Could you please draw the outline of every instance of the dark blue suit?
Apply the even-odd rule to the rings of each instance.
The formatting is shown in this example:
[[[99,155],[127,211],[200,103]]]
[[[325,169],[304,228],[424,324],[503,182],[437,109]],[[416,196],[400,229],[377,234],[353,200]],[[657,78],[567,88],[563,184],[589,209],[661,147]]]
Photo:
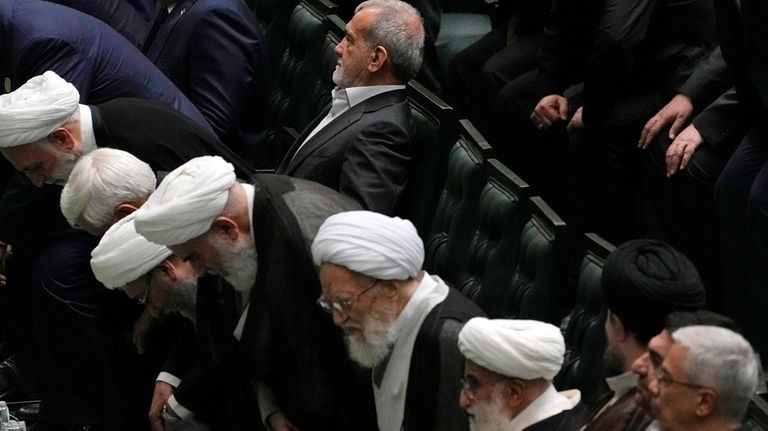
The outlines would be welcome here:
[[[116,30],[133,44],[138,47],[140,47],[146,36],[149,27],[150,19],[126,0],[46,0],[48,1],[66,6],[80,11],[97,18],[106,23]]]
[[[261,30],[253,14],[241,0],[180,0],[169,14],[161,7],[143,49],[149,59],[173,81],[192,101],[202,113],[222,141],[239,152],[258,144],[259,140],[258,132],[265,128],[259,121],[266,117],[258,110],[265,106],[267,86],[263,76],[265,69]]]
[[[102,103],[118,97],[134,97],[155,100],[175,108],[206,128],[206,121],[197,109],[174,84],[147,60],[138,49],[105,23],[81,12],[59,5],[37,0],[1,0],[0,5],[0,76],[5,92],[14,90],[31,78],[51,69],[79,89],[83,103]]]

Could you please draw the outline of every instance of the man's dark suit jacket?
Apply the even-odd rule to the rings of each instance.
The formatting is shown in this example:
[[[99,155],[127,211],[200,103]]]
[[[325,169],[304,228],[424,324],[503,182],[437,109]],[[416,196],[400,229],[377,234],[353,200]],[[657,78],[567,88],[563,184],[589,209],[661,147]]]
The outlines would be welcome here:
[[[102,21],[78,11],[56,4],[35,0],[3,0],[0,4],[0,67],[0,74],[5,92],[12,91],[24,84],[27,80],[48,70],[54,71],[77,88],[83,103],[101,103],[118,97],[135,97],[159,101],[180,111],[205,128],[208,124],[193,103],[131,43]]]
[[[288,152],[277,171],[278,173],[315,181],[353,197],[367,209],[385,214],[392,214],[398,199],[408,181],[412,155],[412,120],[404,89],[379,94],[356,105],[340,115],[315,134],[301,147],[302,142],[327,114],[327,110],[314,120],[302,133]]]
[[[180,0],[166,18],[161,16],[167,11],[160,8],[154,24],[156,33],[146,40],[143,49],[149,59],[175,83],[197,107],[224,143],[239,150],[260,143],[257,133],[267,127],[263,123],[267,94],[267,84],[265,78],[265,57],[260,27],[251,11],[242,0]]]
[[[135,7],[125,0],[46,0],[48,1],[66,6],[80,11],[96,18],[108,24],[136,46],[140,47],[145,37],[148,29],[149,23],[148,19],[139,11]]]

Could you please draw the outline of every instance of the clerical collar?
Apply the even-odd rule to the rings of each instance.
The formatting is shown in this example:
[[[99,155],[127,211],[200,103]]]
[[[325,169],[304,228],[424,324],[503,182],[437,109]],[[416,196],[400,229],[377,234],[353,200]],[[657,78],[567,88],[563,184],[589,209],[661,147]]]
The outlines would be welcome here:
[[[97,148],[97,144],[95,138],[91,108],[87,105],[80,104],[79,108],[81,136],[81,144],[82,154],[84,155],[89,153]]]
[[[636,386],[638,377],[633,371],[628,371],[615,376],[609,377],[605,379],[606,383],[613,392],[615,397],[619,397],[623,395],[628,391]]]

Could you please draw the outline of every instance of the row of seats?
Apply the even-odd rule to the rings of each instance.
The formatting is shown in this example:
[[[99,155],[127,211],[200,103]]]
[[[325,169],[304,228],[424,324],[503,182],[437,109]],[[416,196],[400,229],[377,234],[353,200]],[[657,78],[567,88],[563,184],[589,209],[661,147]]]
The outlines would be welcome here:
[[[413,173],[396,213],[413,222],[425,243],[425,270],[440,276],[482,307],[491,318],[536,319],[563,326],[567,348],[564,365],[555,382],[559,388],[579,388],[587,405],[593,404],[606,390],[602,378],[602,360],[606,342],[603,328],[605,316],[600,286],[603,262],[615,247],[597,235],[570,232],[567,225],[528,184],[493,156],[493,149],[469,121],[457,119],[451,107],[415,80],[407,85],[407,96],[415,126]],[[344,22],[334,14],[336,6],[327,0],[300,0],[287,19],[286,44],[281,56],[269,102],[273,118],[270,136],[280,157],[294,138],[330,101],[331,77],[337,58],[333,48],[344,36]],[[768,429],[766,402],[759,400],[750,406],[750,422],[758,429]],[[254,7],[272,5],[272,22],[280,22],[276,12],[278,2],[256,0]]]

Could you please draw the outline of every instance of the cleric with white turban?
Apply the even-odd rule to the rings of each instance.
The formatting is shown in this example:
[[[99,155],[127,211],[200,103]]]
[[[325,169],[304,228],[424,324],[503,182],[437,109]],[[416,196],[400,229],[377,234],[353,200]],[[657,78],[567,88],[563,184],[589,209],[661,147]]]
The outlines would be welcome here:
[[[168,246],[178,245],[201,235],[209,230],[214,220],[223,210],[228,200],[230,188],[235,184],[236,178],[233,166],[218,156],[203,156],[191,160],[169,173],[143,206],[136,212],[135,223],[137,232],[153,242]]]
[[[404,280],[416,277],[421,270],[424,259],[424,250],[423,243],[412,223],[397,217],[390,217],[370,211],[351,211],[332,215],[321,225],[311,247],[314,262],[317,267],[326,262],[336,264],[378,280]]]
[[[48,71],[43,74],[32,78],[19,88],[11,93],[0,95],[0,148],[5,148],[34,143],[44,138],[66,122],[77,110],[80,96],[76,88],[52,71]]]
[[[468,321],[459,333],[458,346],[465,358],[485,368],[501,375],[529,380],[539,378],[552,380],[559,371],[563,363],[565,349],[563,336],[558,328],[550,324],[533,320],[508,320],[498,319],[494,320],[478,317]]]
[[[136,232],[134,224],[134,212],[113,225],[103,236],[99,244],[91,253],[91,266],[96,279],[110,289],[121,288],[147,274],[172,254],[170,249],[164,246],[152,243]]]

